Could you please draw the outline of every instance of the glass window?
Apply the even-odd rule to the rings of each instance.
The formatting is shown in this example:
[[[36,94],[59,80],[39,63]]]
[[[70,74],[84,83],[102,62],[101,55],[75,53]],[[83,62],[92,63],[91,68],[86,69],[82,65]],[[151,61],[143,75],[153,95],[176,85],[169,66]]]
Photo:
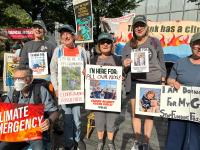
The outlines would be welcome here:
[[[172,0],[171,11],[172,9],[172,11],[183,10],[184,0]]]
[[[158,0],[147,0],[147,12],[148,14],[155,13],[157,12],[158,8]]]
[[[166,14],[159,14],[158,17],[158,21],[169,21],[169,13],[164,13]]]
[[[171,20],[174,20],[172,21],[177,20],[182,20],[182,18],[183,12],[174,12],[176,13],[171,13]]]
[[[170,10],[170,1],[172,0],[159,0],[159,12],[169,12]]]
[[[135,11],[132,12],[135,12],[137,14],[145,14],[145,7],[146,1],[145,0],[141,2],[140,2],[138,7],[136,7]]]
[[[198,8],[198,4],[197,6],[195,2],[189,2],[186,0],[185,10],[186,10],[190,9],[188,10],[193,9],[197,9]],[[198,2],[198,1],[197,0],[197,2]]]
[[[147,19],[153,21],[157,21],[157,15],[156,14],[154,15],[147,15]]]
[[[197,10],[192,10],[190,11],[185,11],[184,14],[184,19],[182,20],[189,20],[196,21],[197,19]]]

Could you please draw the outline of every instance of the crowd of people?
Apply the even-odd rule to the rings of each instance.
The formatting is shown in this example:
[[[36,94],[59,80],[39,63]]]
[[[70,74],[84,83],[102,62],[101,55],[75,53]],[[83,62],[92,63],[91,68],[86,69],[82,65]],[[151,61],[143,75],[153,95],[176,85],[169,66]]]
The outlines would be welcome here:
[[[87,150],[86,146],[84,142],[81,138],[81,106],[84,104],[67,104],[60,107],[55,103],[58,96],[58,65],[61,58],[66,57],[73,57],[83,61],[84,65],[89,62],[93,65],[110,66],[123,66],[123,68],[127,97],[130,101],[132,110],[132,124],[134,131],[134,136],[132,150],[138,150],[141,148],[144,150],[149,150],[149,143],[153,126],[153,117],[146,116],[144,120],[144,126],[142,129],[141,116],[135,114],[136,88],[136,83],[163,85],[167,84],[177,89],[182,85],[191,86],[200,86],[200,32],[193,35],[191,39],[190,44],[192,51],[192,55],[182,59],[175,63],[168,78],[165,67],[163,50],[158,39],[150,36],[146,17],[142,15],[137,15],[133,20],[133,38],[127,43],[122,51],[122,57],[114,55],[114,40],[112,34],[103,32],[98,37],[96,51],[98,54],[89,60],[83,47],[75,44],[76,34],[74,28],[68,24],[61,26],[58,31],[60,34],[60,44],[56,47],[50,43],[44,40],[44,36],[47,31],[45,25],[40,19],[33,22],[32,30],[34,35],[34,39],[24,44],[19,55],[16,57],[19,64],[14,73],[14,88],[9,92],[5,102],[9,103],[13,103],[13,93],[19,92],[19,96],[16,103],[34,104],[34,92],[31,87],[36,86],[33,81],[37,78],[52,82],[55,94],[54,98],[44,86],[40,86],[40,103],[44,104],[46,114],[45,119],[41,126],[42,132],[47,132],[51,124],[53,124],[59,115],[58,110],[60,109],[62,113],[64,124],[64,142],[65,150]],[[166,146],[166,150],[200,150],[200,125],[189,121],[185,121],[170,119],[169,124]],[[98,142],[96,150],[104,150],[104,139],[105,131],[107,134],[109,150],[116,150],[114,142],[115,122],[120,113],[115,112],[100,111],[94,111],[95,117],[95,124],[97,131]],[[47,52],[49,70],[48,75],[39,76],[33,78],[33,72],[29,67],[29,61],[28,54],[33,52]],[[43,139],[24,142],[0,142],[0,150],[19,150],[30,145],[33,150],[50,150],[51,145],[51,141],[45,140],[47,135],[43,134]],[[149,72],[145,73],[131,73],[131,63],[136,63],[131,58],[131,52],[135,50],[138,51],[143,48],[148,49],[149,57]],[[98,86],[98,89],[94,89],[89,97],[93,98],[116,99],[116,91],[109,89],[101,89]],[[155,99],[155,92],[149,91],[141,100],[142,108],[146,111],[157,106],[157,102]],[[138,60],[140,65],[144,64],[143,60]]]

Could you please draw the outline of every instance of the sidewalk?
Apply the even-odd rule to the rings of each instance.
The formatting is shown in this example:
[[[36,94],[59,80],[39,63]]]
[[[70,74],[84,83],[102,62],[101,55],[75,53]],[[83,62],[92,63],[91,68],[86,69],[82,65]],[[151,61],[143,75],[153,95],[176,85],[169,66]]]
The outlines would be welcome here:
[[[131,103],[125,102],[122,107],[122,111],[117,121],[117,124],[115,138],[114,142],[117,150],[131,150],[132,145],[133,133],[131,122],[130,109],[130,104]],[[152,134],[150,141],[150,150],[164,150],[165,140],[166,140],[167,128],[167,121],[166,119],[158,118],[154,118],[154,122],[155,124],[153,129]],[[87,116],[88,112],[86,112],[83,108],[82,117],[83,135],[87,148],[87,150],[96,150],[97,143],[98,141],[96,131],[96,129],[92,132],[90,137],[88,140],[86,137]],[[56,138],[55,145],[62,144],[63,140],[63,137],[61,136],[57,136]],[[104,147],[104,150],[108,150],[107,146],[107,142]]]

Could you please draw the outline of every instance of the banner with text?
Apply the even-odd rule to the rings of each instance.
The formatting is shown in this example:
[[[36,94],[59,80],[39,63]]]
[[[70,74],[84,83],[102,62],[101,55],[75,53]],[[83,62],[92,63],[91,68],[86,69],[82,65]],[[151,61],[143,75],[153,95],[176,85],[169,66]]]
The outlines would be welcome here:
[[[42,139],[42,132],[40,127],[42,122],[43,122],[44,107],[41,103],[41,105],[28,104],[28,105],[21,104],[7,103],[0,103],[0,141],[13,142],[28,141],[33,140]]]
[[[191,50],[189,44],[191,36],[195,33],[200,32],[200,22],[194,21],[166,21],[158,22],[148,21],[149,31],[150,31],[150,35],[158,38],[159,39],[164,51],[165,57],[165,61],[168,61],[175,62],[180,58],[187,56],[191,54]],[[130,20],[126,20],[126,17],[125,19],[126,16],[120,17],[123,19],[123,17],[125,18],[122,22],[122,20],[116,20],[119,18],[101,18],[102,31],[111,32],[113,32],[116,39],[116,53],[121,56],[121,51],[123,48],[126,42],[128,42],[132,37],[132,22],[134,15],[133,16]]]
[[[76,30],[77,36],[76,43],[84,43],[93,42],[93,20],[92,5],[92,1],[90,0],[73,0],[73,4],[75,16],[76,26]]]
[[[85,95],[86,99],[85,104],[85,108],[91,110],[111,111],[116,112],[120,112],[121,110],[121,97],[122,77],[122,67],[110,66],[89,65],[86,65],[86,83],[85,87],[86,91]]]
[[[73,57],[61,57],[58,61],[58,101],[59,105],[65,104],[84,103],[84,75],[82,74],[83,68],[83,61],[79,60],[79,58]]]
[[[186,120],[200,123],[200,87],[181,86],[179,90],[174,89],[173,87],[160,85],[141,84],[137,84],[136,89],[136,112],[137,114],[153,116],[158,116],[166,118],[178,119],[182,120]]]
[[[12,53],[4,53],[4,61],[3,76],[3,90],[5,91],[9,91],[10,88],[14,86],[14,81],[13,76],[15,68],[20,64],[18,64],[13,62],[13,57],[16,55]]]

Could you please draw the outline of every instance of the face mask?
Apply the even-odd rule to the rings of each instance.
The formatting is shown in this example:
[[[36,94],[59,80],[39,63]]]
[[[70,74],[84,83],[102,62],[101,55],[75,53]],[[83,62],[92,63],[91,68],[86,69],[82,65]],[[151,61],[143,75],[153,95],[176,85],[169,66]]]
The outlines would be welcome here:
[[[14,82],[14,87],[16,91],[21,91],[25,88],[23,87],[27,87],[25,86],[27,85],[24,80],[18,79]]]

